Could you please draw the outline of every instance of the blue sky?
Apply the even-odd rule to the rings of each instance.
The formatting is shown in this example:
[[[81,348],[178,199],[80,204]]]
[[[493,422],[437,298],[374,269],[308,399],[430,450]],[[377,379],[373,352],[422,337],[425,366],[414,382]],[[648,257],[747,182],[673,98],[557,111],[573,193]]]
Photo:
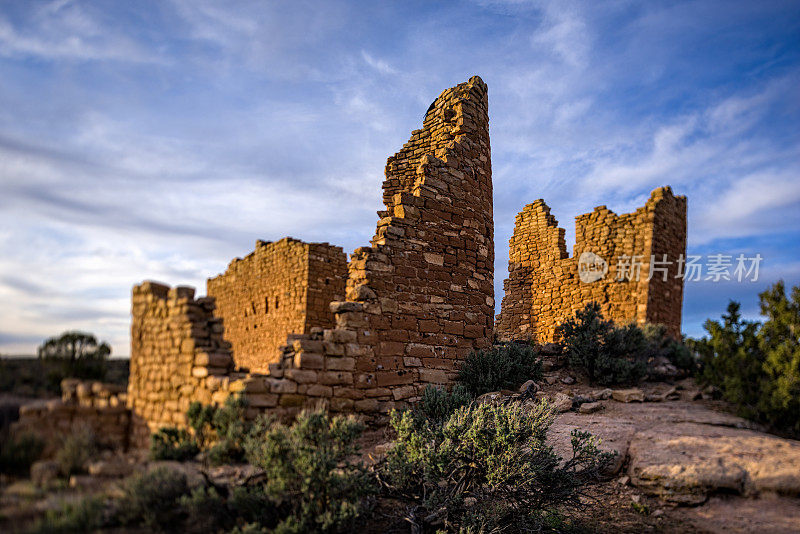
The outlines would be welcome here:
[[[427,106],[444,89],[479,74],[489,86],[494,185],[497,301],[501,298],[514,216],[525,204],[544,197],[572,243],[575,216],[603,203],[620,214],[642,205],[653,188],[667,184],[689,197],[689,253],[760,254],[765,257],[757,283],[686,283],[683,330],[697,336],[706,317],[718,317],[731,297],[741,301],[748,316],[757,317],[757,293],[781,277],[790,285],[800,283],[800,7],[797,2],[574,2],[563,0],[548,2],[222,2],[195,0],[49,2],[0,0],[0,353],[31,353],[44,338],[69,328],[85,329],[112,343],[116,355],[128,355],[130,286],[145,278],[204,287],[205,278],[223,271],[230,259],[250,252],[256,239],[274,240],[284,236],[340,244],[348,252],[368,242],[374,231],[385,162],[420,124]]]

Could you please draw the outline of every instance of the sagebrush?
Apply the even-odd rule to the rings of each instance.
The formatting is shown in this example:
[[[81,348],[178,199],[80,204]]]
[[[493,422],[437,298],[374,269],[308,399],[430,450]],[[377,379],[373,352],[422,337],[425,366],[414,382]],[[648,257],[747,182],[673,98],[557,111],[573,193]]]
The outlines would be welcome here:
[[[436,528],[457,532],[544,531],[554,524],[552,519],[570,508],[579,506],[582,489],[597,478],[612,455],[598,451],[596,440],[587,433],[574,431],[572,435],[573,456],[567,459],[560,458],[546,442],[547,432],[555,417],[552,409],[543,401],[535,406],[478,404],[459,407],[442,426],[416,419],[410,411],[392,413],[391,424],[397,434],[397,439],[382,468],[381,477],[388,491],[415,504],[414,512],[408,520],[424,531]]]
[[[261,418],[245,444],[248,462],[267,471],[263,488],[265,494],[280,508],[289,511],[276,528],[282,532],[338,532],[351,530],[366,504],[366,498],[374,492],[372,479],[356,457],[359,449],[356,441],[363,431],[363,425],[351,416],[331,416],[321,410],[302,412],[290,427],[266,417]]]
[[[193,458],[201,451],[212,465],[219,465],[244,461],[244,452],[243,445],[251,426],[246,417],[246,402],[242,397],[228,397],[222,406],[204,405],[198,402],[191,403],[186,414],[189,430],[165,426],[151,436],[150,455],[152,459],[185,461]]]
[[[60,446],[55,455],[55,459],[58,464],[61,475],[67,477],[71,475],[84,472],[88,461],[95,456],[99,449],[97,438],[93,430],[87,426],[79,426],[64,438]]]

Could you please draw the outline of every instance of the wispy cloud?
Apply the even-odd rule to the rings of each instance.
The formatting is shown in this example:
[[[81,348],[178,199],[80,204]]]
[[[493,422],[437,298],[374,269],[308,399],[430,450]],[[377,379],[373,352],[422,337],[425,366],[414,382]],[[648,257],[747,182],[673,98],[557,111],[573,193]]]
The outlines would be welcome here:
[[[768,278],[795,272],[800,200],[797,177],[800,167],[800,102],[793,96],[800,77],[795,6],[721,2],[654,4],[576,2],[374,3],[319,2],[269,3],[173,0],[136,3],[67,1],[0,5],[0,209],[0,351],[32,351],[36,341],[67,328],[89,329],[113,343],[116,354],[128,354],[129,287],[144,278],[204,286],[204,279],[224,269],[231,257],[247,254],[256,238],[277,239],[284,235],[337,243],[349,250],[366,243],[373,233],[385,158],[399,149],[439,91],[479,73],[489,85],[495,200],[496,284],[500,296],[514,216],[524,204],[543,196],[572,236],[571,217],[604,203],[621,213],[639,206],[653,187],[669,184],[690,199],[690,247],[766,251],[770,256]],[[687,288],[687,318],[696,327],[728,293],[754,300],[756,288]]]
[[[28,3],[28,9],[21,10],[16,14],[26,22],[15,25],[0,13],[0,56],[15,57],[31,57],[49,60],[69,60],[88,61],[107,60],[140,63],[151,63],[164,61],[153,51],[148,51],[130,37],[119,31],[108,32],[90,6],[75,1],[63,0],[42,3]],[[17,30],[21,25],[25,28]]]

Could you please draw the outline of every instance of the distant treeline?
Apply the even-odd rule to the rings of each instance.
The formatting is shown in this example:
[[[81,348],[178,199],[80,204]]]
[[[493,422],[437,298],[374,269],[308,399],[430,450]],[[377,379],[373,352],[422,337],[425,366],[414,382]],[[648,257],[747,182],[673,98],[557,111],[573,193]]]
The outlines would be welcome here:
[[[60,382],[65,377],[62,362],[33,357],[17,356],[0,356],[0,393],[7,393],[25,397],[46,397],[60,395]],[[98,377],[101,381],[116,384],[127,384],[129,372],[129,359],[117,358],[113,358],[105,360],[105,371],[104,376]]]

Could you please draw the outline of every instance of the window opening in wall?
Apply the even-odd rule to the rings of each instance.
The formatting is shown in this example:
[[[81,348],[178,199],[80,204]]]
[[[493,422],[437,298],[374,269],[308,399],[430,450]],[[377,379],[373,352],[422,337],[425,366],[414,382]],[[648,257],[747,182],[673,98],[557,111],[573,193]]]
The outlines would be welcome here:
[[[269,312],[269,299],[267,296],[265,299],[265,314],[268,314]]]
[[[275,298],[275,304],[274,308],[277,310],[279,307],[279,298],[277,295]]]

